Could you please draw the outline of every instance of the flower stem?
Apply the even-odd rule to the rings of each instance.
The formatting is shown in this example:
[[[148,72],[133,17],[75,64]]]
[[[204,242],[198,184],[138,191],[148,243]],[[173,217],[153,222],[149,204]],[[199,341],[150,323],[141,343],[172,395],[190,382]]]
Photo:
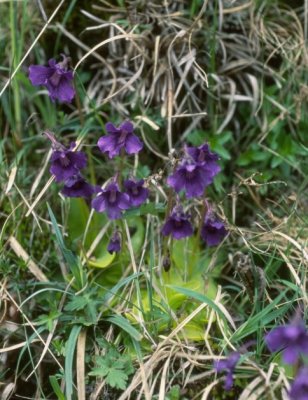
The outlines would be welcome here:
[[[209,209],[209,206],[207,201],[205,197],[202,205],[200,221],[198,227],[198,228],[195,245],[194,246],[194,253],[196,252],[199,247],[200,242],[201,232],[204,220],[206,213]]]
[[[75,95],[76,104],[78,111],[79,119],[80,121],[80,125],[83,127],[85,123],[84,115],[83,114],[82,110],[80,97],[77,88],[77,86],[74,79],[74,85],[76,96]]]

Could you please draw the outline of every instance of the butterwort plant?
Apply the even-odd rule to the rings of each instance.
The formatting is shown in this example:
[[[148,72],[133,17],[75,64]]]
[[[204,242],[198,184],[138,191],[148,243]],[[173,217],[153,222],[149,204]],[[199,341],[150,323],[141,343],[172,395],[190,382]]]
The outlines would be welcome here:
[[[211,184],[214,178],[220,170],[220,167],[217,162],[218,158],[217,154],[210,151],[208,144],[197,147],[185,147],[184,151],[185,151],[184,157],[180,160],[177,166],[171,175],[167,178],[167,184],[171,187],[178,193],[182,191],[185,192],[186,197],[189,198],[199,197],[204,195],[205,188]]]
[[[107,154],[110,159],[114,158],[116,156],[120,155],[121,151],[125,151],[129,155],[138,153],[143,147],[143,144],[140,140],[134,133],[134,126],[131,121],[124,121],[118,128],[109,121],[105,126],[107,133],[107,135],[100,137],[97,144],[99,148],[102,152]]]
[[[209,247],[216,246],[224,239],[228,232],[223,222],[214,214],[212,210],[209,210],[206,214],[204,220],[201,231],[201,236],[204,241]]]
[[[58,100],[61,102],[65,102],[70,103],[73,99],[75,95],[75,91],[73,83],[73,71],[69,68],[70,58],[62,55],[63,60],[57,63],[55,59],[50,59],[48,62],[48,66],[38,65],[30,65],[29,70],[29,78],[33,86],[43,86],[47,88],[49,96],[52,101]]]
[[[81,172],[86,166],[88,157],[81,151],[77,151],[75,141],[67,148],[57,141],[52,133],[48,131],[44,132],[52,144],[52,150],[50,172],[54,175],[56,181],[65,183],[61,193],[67,197],[82,197],[89,200],[92,196],[91,207],[98,213],[104,212],[110,220],[123,219],[124,212],[129,209],[139,207],[149,199],[151,194],[149,184],[150,180],[138,179],[132,175],[123,181],[123,158],[141,152],[143,144],[136,134],[132,121],[125,120],[118,127],[109,121],[105,126],[107,134],[99,138],[97,145],[102,153],[106,154],[110,160],[120,155],[121,158],[116,175],[100,188],[92,185],[82,176]],[[213,181],[215,177],[220,171],[217,154],[211,151],[209,145],[206,143],[198,147],[185,146],[181,158],[176,161],[174,168],[166,179],[166,183],[169,188],[170,197],[168,201],[166,218],[160,230],[163,236],[179,240],[192,236],[194,232],[194,226],[191,216],[184,209],[181,203],[182,193],[184,193],[188,203],[196,204],[194,199],[202,197],[205,204],[208,204],[205,195],[205,190]],[[208,207],[208,211],[203,219],[199,221],[199,229],[201,236],[208,246],[217,246],[228,233],[224,223]],[[121,249],[120,231],[115,231],[111,237],[107,250],[111,253],[118,253]]]
[[[130,208],[130,201],[129,197],[126,193],[122,193],[115,179],[113,179],[106,187],[99,192],[97,196],[92,201],[92,208],[98,212],[106,212],[109,219],[118,219],[122,216],[122,211],[126,210]]]
[[[96,187],[90,184],[78,173],[76,175],[72,176],[66,180],[65,180],[63,189],[61,191],[62,194],[67,197],[70,197],[90,199],[93,195],[99,191],[98,187]]]
[[[72,142],[68,148],[63,145],[57,141],[53,133],[49,131],[45,131],[44,133],[51,142],[53,151],[52,152],[50,162],[51,162],[50,171],[55,177],[56,182],[63,182],[79,173],[81,169],[85,168],[87,164],[87,158],[84,152],[78,151],[74,151],[76,144],[75,142]]]
[[[176,205],[171,212],[164,224],[161,231],[164,236],[168,236],[170,235],[175,239],[179,240],[191,236],[193,233],[193,228],[188,215],[183,211],[183,207],[180,205]]]
[[[149,191],[145,186],[144,188],[144,183],[145,183],[143,179],[139,180],[132,179],[128,179],[124,181],[124,185],[126,194],[128,194],[129,198],[130,204],[133,207],[137,207],[143,204],[147,199],[149,195]]]

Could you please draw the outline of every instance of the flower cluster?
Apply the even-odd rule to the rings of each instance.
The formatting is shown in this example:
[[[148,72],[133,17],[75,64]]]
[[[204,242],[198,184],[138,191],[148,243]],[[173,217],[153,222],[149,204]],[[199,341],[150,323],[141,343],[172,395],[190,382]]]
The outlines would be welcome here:
[[[139,207],[146,202],[150,195],[148,184],[142,179],[131,176],[122,181],[122,169],[124,157],[138,153],[143,149],[143,144],[139,137],[134,133],[134,126],[132,122],[127,120],[117,126],[110,122],[105,125],[106,135],[100,137],[97,143],[98,148],[110,159],[121,157],[116,174],[112,177],[101,187],[94,186],[86,181],[80,172],[87,166],[87,158],[85,153],[76,149],[76,143],[72,142],[68,148],[64,146],[56,140],[53,134],[49,131],[45,132],[52,144],[52,150],[50,172],[54,175],[56,183],[63,183],[62,195],[69,197],[84,197],[95,211],[106,213],[109,219],[114,220],[121,218],[124,212],[135,207]],[[168,201],[167,214],[161,232],[163,236],[170,236],[177,240],[189,237],[194,233],[193,222],[190,215],[183,209],[187,207],[180,203],[186,199],[190,201],[195,198],[200,198],[205,205],[201,211],[201,220],[197,222],[199,234],[208,246],[217,246],[227,234],[224,223],[217,217],[205,198],[205,189],[213,183],[214,177],[221,171],[218,162],[218,155],[210,150],[209,145],[206,143],[198,147],[184,146],[182,158],[176,160],[175,165],[166,180],[166,184],[171,188]],[[58,62],[53,59],[49,60],[48,66],[34,65],[29,66],[29,78],[34,86],[46,86],[52,101],[71,102],[75,95],[73,83],[73,72],[69,67],[70,59],[63,55],[62,61]],[[121,246],[118,233],[112,236],[108,252],[118,252]]]
[[[213,182],[213,178],[217,175],[220,170],[218,163],[217,165],[218,155],[210,151],[208,144],[204,144],[198,147],[186,147],[186,153],[183,159],[182,159],[172,175],[168,177],[167,182],[176,192],[184,191],[187,198],[199,197],[203,195],[205,188]]]
[[[81,170],[85,168],[87,164],[87,158],[84,152],[76,151],[76,143],[72,142],[68,148],[59,143],[51,132],[46,131],[45,134],[51,142],[53,151],[51,155],[50,164],[51,162],[50,172],[55,178],[56,182],[65,184],[61,191],[62,194],[67,197],[79,197],[90,198],[97,190],[97,188],[87,183],[81,174]]]
[[[212,183],[214,178],[220,171],[220,167],[217,162],[218,160],[218,155],[210,150],[209,145],[206,143],[198,147],[185,147],[183,159],[179,160],[172,174],[167,177],[167,184],[179,195],[182,191],[187,199],[197,198],[204,196],[206,187]],[[176,206],[171,211],[162,229],[163,235],[170,235],[175,239],[181,239],[193,235],[193,228],[189,216],[183,212],[183,207],[177,202]],[[208,246],[215,246],[219,244],[227,234],[227,231],[224,224],[214,213],[212,209],[208,206],[208,203],[205,199],[204,206],[208,209],[203,218],[199,223],[202,226],[201,231],[201,237]]]

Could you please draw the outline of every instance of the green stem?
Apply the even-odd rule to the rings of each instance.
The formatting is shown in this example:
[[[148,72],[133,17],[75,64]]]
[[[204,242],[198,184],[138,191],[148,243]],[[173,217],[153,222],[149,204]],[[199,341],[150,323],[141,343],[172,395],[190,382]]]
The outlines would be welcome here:
[[[201,215],[197,233],[196,238],[195,244],[193,249],[193,253],[194,253],[198,250],[200,246],[200,242],[201,232],[205,216],[208,209],[208,204],[206,200],[207,199],[204,199],[201,211]]]
[[[20,94],[18,85],[16,79],[12,82],[13,96],[14,106],[15,128],[13,130],[15,139],[18,145],[21,146],[21,132],[22,128],[21,119]],[[10,21],[11,43],[11,50],[13,59],[12,60],[12,67],[14,71],[18,65],[19,59],[19,55],[17,51],[17,29],[15,16],[16,12],[17,14],[16,3],[12,0],[10,2]]]

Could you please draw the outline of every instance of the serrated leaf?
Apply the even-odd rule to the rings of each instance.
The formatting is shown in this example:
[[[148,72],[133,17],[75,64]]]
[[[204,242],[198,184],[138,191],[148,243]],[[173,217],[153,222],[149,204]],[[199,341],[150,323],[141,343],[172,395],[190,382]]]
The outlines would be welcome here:
[[[106,383],[112,387],[115,388],[124,390],[126,388],[128,377],[122,370],[111,368],[109,371],[108,375],[106,377]]]
[[[87,304],[89,300],[87,297],[81,296],[76,296],[66,305],[64,309],[67,311],[71,311],[84,309]]]
[[[110,368],[107,366],[102,366],[100,367],[94,368],[89,374],[90,376],[94,376],[105,377],[109,372]]]

